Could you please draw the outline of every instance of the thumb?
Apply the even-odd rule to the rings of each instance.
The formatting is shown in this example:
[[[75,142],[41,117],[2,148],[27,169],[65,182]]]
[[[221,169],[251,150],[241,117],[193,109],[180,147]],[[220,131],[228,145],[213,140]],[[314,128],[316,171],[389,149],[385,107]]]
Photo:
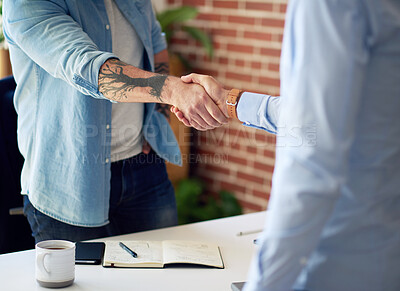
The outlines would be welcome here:
[[[185,83],[192,83],[193,81],[193,75],[192,73],[184,76],[181,76],[181,80]]]

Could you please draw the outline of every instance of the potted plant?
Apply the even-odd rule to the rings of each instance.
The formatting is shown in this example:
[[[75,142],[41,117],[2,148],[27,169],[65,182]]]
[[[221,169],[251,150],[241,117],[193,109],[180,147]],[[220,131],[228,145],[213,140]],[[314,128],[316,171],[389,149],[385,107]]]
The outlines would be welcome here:
[[[178,212],[178,220],[180,224],[184,224],[219,218],[242,214],[242,208],[236,198],[232,193],[225,190],[220,190],[216,198],[213,196],[205,192],[205,188],[204,184],[201,180],[193,178],[189,178],[180,181],[176,190],[176,200]]]
[[[175,8],[169,9],[157,14],[157,18],[161,26],[162,30],[165,34],[168,45],[169,46],[174,35],[177,31],[182,30],[186,32],[189,36],[200,43],[205,51],[208,57],[212,59],[213,53],[213,46],[211,38],[204,32],[198,28],[184,24],[184,23],[197,17],[198,13],[197,8],[190,6],[182,6]],[[190,64],[181,54],[169,52],[170,58],[170,62],[171,74],[179,76],[185,73],[185,69],[189,69],[191,68]]]

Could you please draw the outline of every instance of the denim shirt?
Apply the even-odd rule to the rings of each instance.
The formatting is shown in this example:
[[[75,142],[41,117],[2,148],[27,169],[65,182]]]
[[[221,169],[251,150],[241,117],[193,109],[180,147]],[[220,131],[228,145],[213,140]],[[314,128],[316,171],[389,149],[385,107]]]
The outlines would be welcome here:
[[[38,210],[58,220],[74,225],[95,227],[108,224],[110,185],[111,102],[98,91],[98,76],[101,65],[109,58],[117,58],[112,52],[111,30],[103,0],[50,0],[46,1],[12,0],[4,0],[4,32],[10,47],[10,52],[14,75],[17,85],[15,96],[15,107],[18,114],[18,140],[19,148],[25,160],[21,176],[22,194],[28,194],[31,202]],[[166,43],[152,9],[151,1],[143,0],[115,0],[120,9],[136,30],[144,46],[143,61],[145,70],[154,70],[154,55],[167,48]],[[164,116],[156,111],[154,103],[147,103],[145,107],[144,124],[142,130],[145,138],[156,152],[164,159],[176,164],[181,164],[180,151],[173,133]]]
[[[238,117],[246,123],[277,133],[276,160],[267,219],[263,233],[259,238],[260,246],[251,268],[245,291],[277,291],[298,290],[321,291],[400,291],[400,0],[290,0],[287,12],[281,61],[281,99],[258,94],[243,94],[238,105]]]

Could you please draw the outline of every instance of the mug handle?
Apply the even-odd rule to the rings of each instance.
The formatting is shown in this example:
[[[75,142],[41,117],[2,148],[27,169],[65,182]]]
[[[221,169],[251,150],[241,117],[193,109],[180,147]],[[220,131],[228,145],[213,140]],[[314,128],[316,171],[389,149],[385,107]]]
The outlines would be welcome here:
[[[37,265],[39,269],[42,273],[45,273],[50,274],[50,273],[49,269],[48,271],[44,263],[44,260],[47,255],[50,255],[50,253],[40,253],[37,257]]]

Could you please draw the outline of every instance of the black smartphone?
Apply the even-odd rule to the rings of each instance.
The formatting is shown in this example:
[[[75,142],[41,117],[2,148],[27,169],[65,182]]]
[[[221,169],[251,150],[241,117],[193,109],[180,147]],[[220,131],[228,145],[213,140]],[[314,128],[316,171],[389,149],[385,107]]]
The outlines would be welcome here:
[[[75,256],[75,263],[78,264],[92,264],[97,265],[101,263],[104,253],[105,246],[104,242],[76,242],[75,247],[76,245]]]

